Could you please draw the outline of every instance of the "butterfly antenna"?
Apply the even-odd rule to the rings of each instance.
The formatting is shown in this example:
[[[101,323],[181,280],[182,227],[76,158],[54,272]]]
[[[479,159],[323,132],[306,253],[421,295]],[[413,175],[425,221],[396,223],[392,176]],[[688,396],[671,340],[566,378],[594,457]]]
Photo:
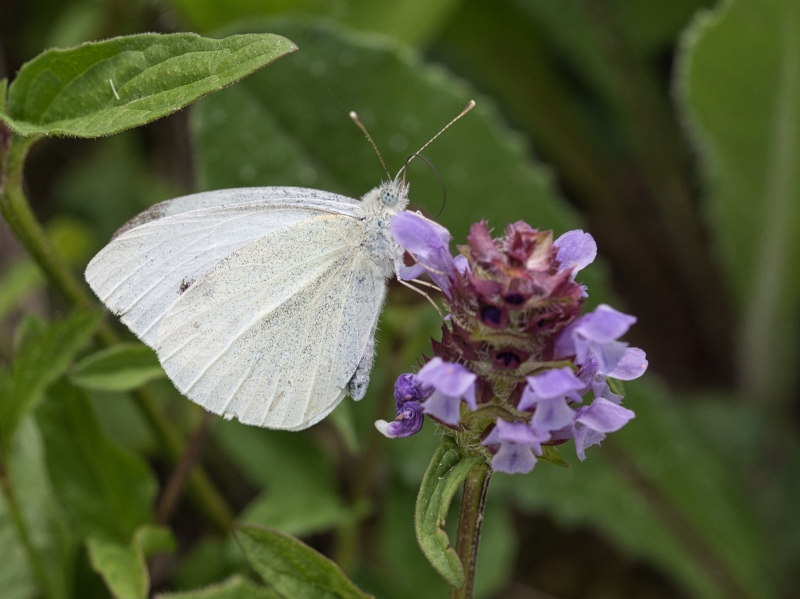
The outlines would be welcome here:
[[[445,126],[415,153],[410,155],[412,157],[417,156],[436,139],[451,126],[476,106],[475,100],[471,100],[462,112]],[[410,160],[410,158],[402,168],[406,169]]]
[[[356,112],[352,110],[349,114],[350,117],[355,123],[362,131],[372,146],[380,161],[388,177],[391,181],[391,176],[385,163],[383,158],[376,145],[366,128],[360,120]]]

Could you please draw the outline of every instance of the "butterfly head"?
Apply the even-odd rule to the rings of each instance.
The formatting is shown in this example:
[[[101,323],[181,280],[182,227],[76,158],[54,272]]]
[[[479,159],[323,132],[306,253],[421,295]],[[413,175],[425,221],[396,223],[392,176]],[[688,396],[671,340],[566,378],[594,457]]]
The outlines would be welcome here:
[[[386,207],[400,210],[404,209],[408,202],[408,185],[397,179],[396,180],[383,182],[379,188],[380,191],[379,196],[381,204]]]

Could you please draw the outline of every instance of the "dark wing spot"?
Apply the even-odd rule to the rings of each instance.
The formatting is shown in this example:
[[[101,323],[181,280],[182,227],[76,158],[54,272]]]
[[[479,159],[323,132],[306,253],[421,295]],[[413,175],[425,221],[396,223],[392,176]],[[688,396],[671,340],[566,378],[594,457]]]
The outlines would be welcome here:
[[[179,287],[179,293],[182,294],[194,283],[194,279],[190,279],[190,280],[183,279]]]

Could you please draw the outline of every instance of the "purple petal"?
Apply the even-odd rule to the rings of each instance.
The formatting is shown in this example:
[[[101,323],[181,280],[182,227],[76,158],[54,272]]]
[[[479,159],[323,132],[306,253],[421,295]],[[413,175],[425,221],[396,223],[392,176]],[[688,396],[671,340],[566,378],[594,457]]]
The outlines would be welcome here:
[[[466,257],[462,255],[459,255],[454,258],[454,265],[456,269],[460,273],[465,276],[471,272],[470,268],[469,263]]]
[[[477,376],[460,364],[447,362],[438,357],[434,357],[416,374],[419,381],[435,388],[442,393],[449,396],[458,398],[465,397],[471,406],[475,404],[474,387]]]
[[[565,367],[558,369],[554,369],[546,371],[538,375],[527,378],[528,383],[539,398],[543,399],[549,399],[558,397],[562,397],[570,393],[585,388],[585,383],[579,379],[569,367]]]
[[[422,405],[416,401],[412,400],[407,400],[398,408],[396,420],[390,423],[383,420],[376,421],[375,426],[381,433],[390,438],[401,438],[410,436],[417,433],[422,429],[424,421],[424,413]],[[412,375],[400,375],[403,376],[414,376]]]
[[[512,444],[503,444],[496,455],[492,458],[492,470],[512,474],[518,473],[523,474],[530,472],[534,467],[537,461],[529,447]]]
[[[535,428],[549,431],[554,430],[558,430],[573,424],[576,412],[567,404],[566,399],[562,398],[547,399],[543,399],[538,402],[530,425]]]
[[[401,374],[396,381],[395,386],[394,395],[398,412],[407,401],[420,401],[429,397],[433,392],[434,389],[424,384],[413,374],[408,373],[406,374]]]
[[[431,277],[444,292],[448,294],[450,283],[449,277],[455,269],[454,262],[449,250],[450,234],[444,227],[416,213],[405,211],[393,216],[390,226],[391,233],[396,242],[415,257],[419,265],[425,268]],[[404,276],[419,271],[404,271]]]
[[[417,278],[427,272],[424,266],[418,263],[411,266],[405,266],[405,265],[397,267],[397,275],[400,280],[409,281]]]
[[[626,333],[630,326],[636,322],[636,318],[622,313],[602,303],[596,310],[582,318],[580,323],[576,328],[576,333],[582,337],[595,343],[603,344],[613,342]]]
[[[581,427],[576,427],[573,431],[576,453],[581,461],[586,460],[585,450],[592,445],[599,445],[605,438],[605,434],[599,432],[585,426]]]
[[[635,416],[634,412],[621,406],[615,404],[603,398],[598,398],[589,406],[581,408],[577,411],[576,421],[581,423],[594,430],[600,432],[605,433],[617,431]]]
[[[491,433],[495,433],[500,442],[521,444],[531,446],[537,443],[537,437],[533,431],[523,422],[507,422],[499,418],[496,420],[496,427]]]
[[[566,327],[560,332],[556,338],[554,345],[554,358],[559,359],[577,355],[576,346],[575,342],[576,330],[587,316],[582,316]]]
[[[591,235],[580,230],[574,230],[566,233],[559,237],[553,244],[558,249],[557,258],[561,265],[561,269],[572,269],[574,274],[593,262],[597,254],[597,246]]]
[[[422,404],[424,412],[447,424],[454,425],[460,421],[460,413],[461,397],[446,395],[437,390],[433,395]]]
[[[638,348],[632,348],[630,347],[626,349],[624,354],[612,371],[608,373],[610,377],[621,380],[632,380],[638,378],[644,373],[648,366],[648,362],[644,351]]]

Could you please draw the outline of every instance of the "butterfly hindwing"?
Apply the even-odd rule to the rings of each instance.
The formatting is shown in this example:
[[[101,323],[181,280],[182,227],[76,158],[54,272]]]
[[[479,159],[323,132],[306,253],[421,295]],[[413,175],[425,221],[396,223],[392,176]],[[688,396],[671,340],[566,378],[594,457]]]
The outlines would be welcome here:
[[[283,429],[304,429],[327,415],[347,393],[347,386],[370,343],[385,294],[385,277],[362,252],[363,226],[359,220],[342,214],[320,214],[269,233],[232,253],[194,283],[171,307],[159,328],[157,350],[165,370],[181,392],[213,413],[235,416],[244,423]]]

